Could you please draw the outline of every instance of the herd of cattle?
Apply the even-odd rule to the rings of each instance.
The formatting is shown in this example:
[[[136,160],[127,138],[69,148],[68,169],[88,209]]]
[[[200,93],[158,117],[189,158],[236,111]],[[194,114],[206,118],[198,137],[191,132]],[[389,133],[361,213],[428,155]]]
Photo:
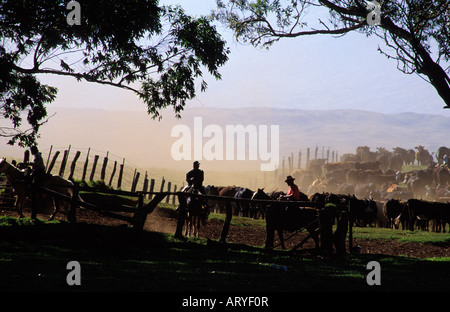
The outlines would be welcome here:
[[[430,153],[422,146],[415,147],[416,151],[396,148],[391,152],[381,147],[375,152],[370,151],[369,147],[358,147],[355,154],[346,154],[342,156],[340,162],[328,163],[321,159],[310,160],[306,169],[295,170],[291,173],[303,196],[301,200],[313,201],[319,199],[323,201],[345,204],[352,200],[358,203],[365,213],[360,222],[354,225],[363,225],[370,224],[382,227],[392,227],[406,229],[413,229],[418,228],[423,230],[444,231],[446,224],[450,224],[450,173],[447,161],[450,150],[442,146],[436,153]],[[239,198],[251,198],[256,192],[244,187],[229,186],[225,187],[206,186],[207,193],[211,195],[225,196]],[[256,217],[262,211],[247,203],[236,202],[234,208],[234,214],[252,217]],[[422,170],[402,171],[403,166],[416,163],[424,166]],[[267,197],[275,200],[281,192],[266,192]],[[222,211],[223,201],[215,201],[211,205]]]

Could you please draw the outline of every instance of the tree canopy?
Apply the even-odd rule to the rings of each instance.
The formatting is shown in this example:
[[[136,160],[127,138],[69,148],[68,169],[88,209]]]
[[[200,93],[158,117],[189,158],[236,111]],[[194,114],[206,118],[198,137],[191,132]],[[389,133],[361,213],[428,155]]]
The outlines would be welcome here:
[[[330,35],[338,37],[351,32],[359,32],[368,36],[375,35],[381,38],[385,44],[378,48],[380,53],[397,61],[397,68],[406,74],[417,74],[433,86],[445,103],[445,108],[450,108],[450,79],[448,75],[449,71],[450,43],[450,4],[448,0],[383,0],[375,1],[353,0],[315,0],[311,1],[303,0],[231,0],[225,1],[217,0],[218,10],[212,15],[233,30],[237,40],[259,47],[269,47],[282,38],[293,38],[312,35]]]
[[[188,99],[195,97],[198,83],[202,92],[206,90],[208,84],[201,78],[205,69],[216,79],[221,79],[219,68],[227,62],[229,52],[225,42],[207,17],[190,17],[178,6],[158,6],[158,0],[100,0],[96,1],[78,0],[81,10],[79,24],[69,25],[67,15],[73,13],[66,6],[69,1],[55,0],[23,1],[11,0],[1,0],[0,5],[0,113],[12,123],[12,127],[0,127],[0,136],[10,137],[9,143],[30,146],[36,143],[40,126],[48,119],[46,107],[57,98],[57,88],[39,83],[38,74],[47,74],[69,76],[79,81],[87,81],[125,89],[135,93],[146,105],[152,118],[161,118],[160,110],[171,106],[178,118]],[[23,113],[31,129],[23,130]]]

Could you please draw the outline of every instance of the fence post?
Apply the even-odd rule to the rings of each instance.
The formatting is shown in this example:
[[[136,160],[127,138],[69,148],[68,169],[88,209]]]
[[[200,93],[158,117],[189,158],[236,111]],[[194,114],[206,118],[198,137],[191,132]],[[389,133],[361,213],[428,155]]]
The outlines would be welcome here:
[[[306,163],[306,169],[310,168],[309,167],[310,153],[310,148],[307,148]]]
[[[120,189],[121,187],[122,180],[124,167],[125,159],[124,157],[123,162],[120,166],[118,181],[117,188]]]
[[[151,178],[153,179],[150,179],[150,187],[149,192],[152,193],[154,190],[155,183],[155,179]],[[149,194],[149,197],[147,198],[152,199],[153,195],[153,194]]]
[[[104,181],[105,180],[106,170],[107,165],[108,161],[109,152],[108,150],[106,157],[104,157],[103,164],[101,172],[101,181]]]
[[[178,196],[179,205],[178,210],[178,218],[176,230],[175,235],[176,238],[183,238],[182,232],[184,224],[186,217],[186,205],[187,207],[186,197],[180,194]]]
[[[160,192],[163,192],[164,190],[165,180],[163,176],[162,178],[161,187],[160,188]]]
[[[219,241],[223,243],[227,242],[226,241],[226,238],[228,234],[231,221],[232,217],[232,209],[231,200],[226,200],[226,205],[225,203],[226,211],[226,217],[223,226],[220,239]]]
[[[68,216],[68,221],[71,223],[76,223],[76,209],[78,202],[79,188],[78,183],[75,183],[74,185],[72,199],[70,205]]]
[[[336,217],[338,217],[337,226],[335,231],[333,235],[333,242],[335,246],[337,255],[346,255],[346,238],[349,226],[348,219],[349,216],[347,211],[338,209],[336,209],[335,216]]]
[[[85,163],[83,168],[82,181],[85,181],[87,170],[89,159],[90,148],[89,147],[87,153]]]
[[[81,153],[80,151],[77,151],[75,156],[71,164],[71,169],[70,174],[68,179],[71,180],[73,180],[74,170],[75,172],[76,163]]]
[[[320,236],[320,244],[321,252],[325,255],[330,257],[333,253],[333,244],[332,239],[333,231],[332,227],[333,223],[333,219],[332,214],[329,208],[323,208],[319,213]]]
[[[143,190],[141,190],[145,193],[147,192],[148,188],[148,174],[146,170],[143,184]]]
[[[131,192],[135,192],[136,190],[137,185],[140,175],[140,173],[135,171],[135,176],[133,180],[132,185]]]
[[[91,172],[89,181],[93,181],[96,169],[97,164],[99,157],[98,155],[95,155],[92,170]]]
[[[117,161],[115,161],[114,164],[111,176],[109,182],[108,186],[109,185],[110,186],[112,185],[112,181],[115,174],[117,165]]]
[[[49,167],[47,169],[47,173],[50,174],[56,161],[56,160],[58,157],[60,153],[60,151],[57,151],[53,157]]]
[[[143,230],[146,219],[147,214],[144,213],[143,208],[143,195],[144,194],[140,193],[138,195],[138,202],[137,209],[133,218],[133,226],[137,231],[141,231]]]
[[[68,156],[68,150],[65,150],[64,153],[62,161],[60,166],[59,175],[60,176],[62,177],[64,175],[65,169],[66,164]]]
[[[176,197],[174,194],[172,197],[172,204],[175,205],[175,201]],[[178,192],[177,191],[177,185],[174,185],[174,193]]]
[[[64,152],[64,156],[61,165],[59,173],[59,174],[62,178],[64,175],[66,165],[70,151],[71,147],[71,145],[70,144],[68,150],[65,150]]]
[[[168,182],[167,192],[169,192],[170,194],[171,188],[171,182]],[[166,203],[169,203],[170,195],[167,195],[166,198]]]
[[[51,145],[50,148],[46,164],[46,168],[48,168],[49,163],[53,147],[53,145]]]
[[[290,169],[289,174],[291,174],[294,169],[294,156],[292,152],[291,157]]]
[[[24,154],[24,158],[23,162],[25,163],[29,163],[30,156],[30,152],[27,148],[27,150],[25,150]]]

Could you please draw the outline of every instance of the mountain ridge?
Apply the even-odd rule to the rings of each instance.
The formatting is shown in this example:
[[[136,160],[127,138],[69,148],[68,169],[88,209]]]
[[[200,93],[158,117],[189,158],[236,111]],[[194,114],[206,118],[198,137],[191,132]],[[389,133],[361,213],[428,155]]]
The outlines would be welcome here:
[[[384,147],[390,150],[394,147],[413,148],[418,145],[424,145],[431,152],[435,152],[439,146],[448,145],[447,133],[450,128],[450,117],[430,114],[419,114],[414,112],[389,114],[351,109],[325,110],[309,110],[260,107],[229,108],[187,107],[182,113],[182,119],[175,119],[172,112],[168,110],[162,111],[163,118],[159,121],[154,120],[144,112],[134,111],[113,111],[98,109],[61,108],[55,106],[48,109],[50,115],[56,113],[41,129],[41,137],[38,142],[41,149],[56,146],[89,147],[122,156],[143,167],[152,167],[183,168],[190,167],[193,159],[176,161],[170,151],[178,137],[172,137],[171,132],[176,125],[184,125],[193,131],[195,117],[201,117],[202,131],[209,125],[215,125],[224,130],[227,125],[268,125],[279,125],[279,153],[280,161],[293,153],[295,158],[300,150],[304,156],[307,148],[313,149],[317,146],[326,150],[336,151],[341,155],[345,153],[354,153],[357,146],[365,145],[374,150],[378,147]],[[258,168],[261,161],[243,161],[209,160],[202,159],[204,165],[215,170],[253,170]],[[204,136],[203,144],[210,139]]]

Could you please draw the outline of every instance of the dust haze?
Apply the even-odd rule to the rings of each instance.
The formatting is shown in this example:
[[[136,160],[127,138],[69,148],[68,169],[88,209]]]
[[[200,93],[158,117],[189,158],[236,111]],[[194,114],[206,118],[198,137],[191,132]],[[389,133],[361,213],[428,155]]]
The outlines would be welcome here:
[[[262,160],[210,160],[200,159],[201,167],[205,172],[205,184],[220,185],[237,185],[252,188],[264,187],[268,189],[285,188],[284,179],[289,172],[288,156],[293,156],[291,167],[305,166],[307,148],[311,149],[311,158],[314,157],[314,151],[317,146],[320,159],[327,150],[337,153],[337,157],[347,153],[355,153],[356,146],[370,146],[372,151],[379,147],[384,147],[390,150],[395,147],[412,148],[420,144],[425,146],[431,153],[447,143],[446,135],[450,126],[450,118],[436,115],[424,115],[412,113],[392,114],[385,114],[355,110],[341,110],[318,111],[278,109],[261,107],[228,109],[192,107],[185,108],[181,119],[175,118],[173,112],[168,109],[162,112],[164,117],[159,121],[154,120],[144,112],[136,111],[114,111],[94,109],[53,108],[49,108],[49,115],[55,114],[41,129],[41,137],[38,141],[40,149],[45,157],[52,145],[54,152],[58,150],[62,151],[70,146],[73,153],[78,150],[82,151],[81,160],[84,152],[90,147],[93,152],[107,152],[118,160],[125,159],[127,164],[156,175],[175,181],[180,185],[184,182],[185,173],[192,168],[193,159],[176,161],[171,154],[171,148],[177,138],[171,136],[172,128],[177,125],[186,125],[192,129],[194,117],[202,117],[203,125],[217,125],[222,128],[228,125],[279,125],[279,156],[280,162],[278,170],[263,172],[259,170]],[[2,156],[21,158],[25,150],[5,145],[7,140],[2,139]],[[302,157],[299,163],[299,151]],[[248,156],[248,139],[246,152]]]

